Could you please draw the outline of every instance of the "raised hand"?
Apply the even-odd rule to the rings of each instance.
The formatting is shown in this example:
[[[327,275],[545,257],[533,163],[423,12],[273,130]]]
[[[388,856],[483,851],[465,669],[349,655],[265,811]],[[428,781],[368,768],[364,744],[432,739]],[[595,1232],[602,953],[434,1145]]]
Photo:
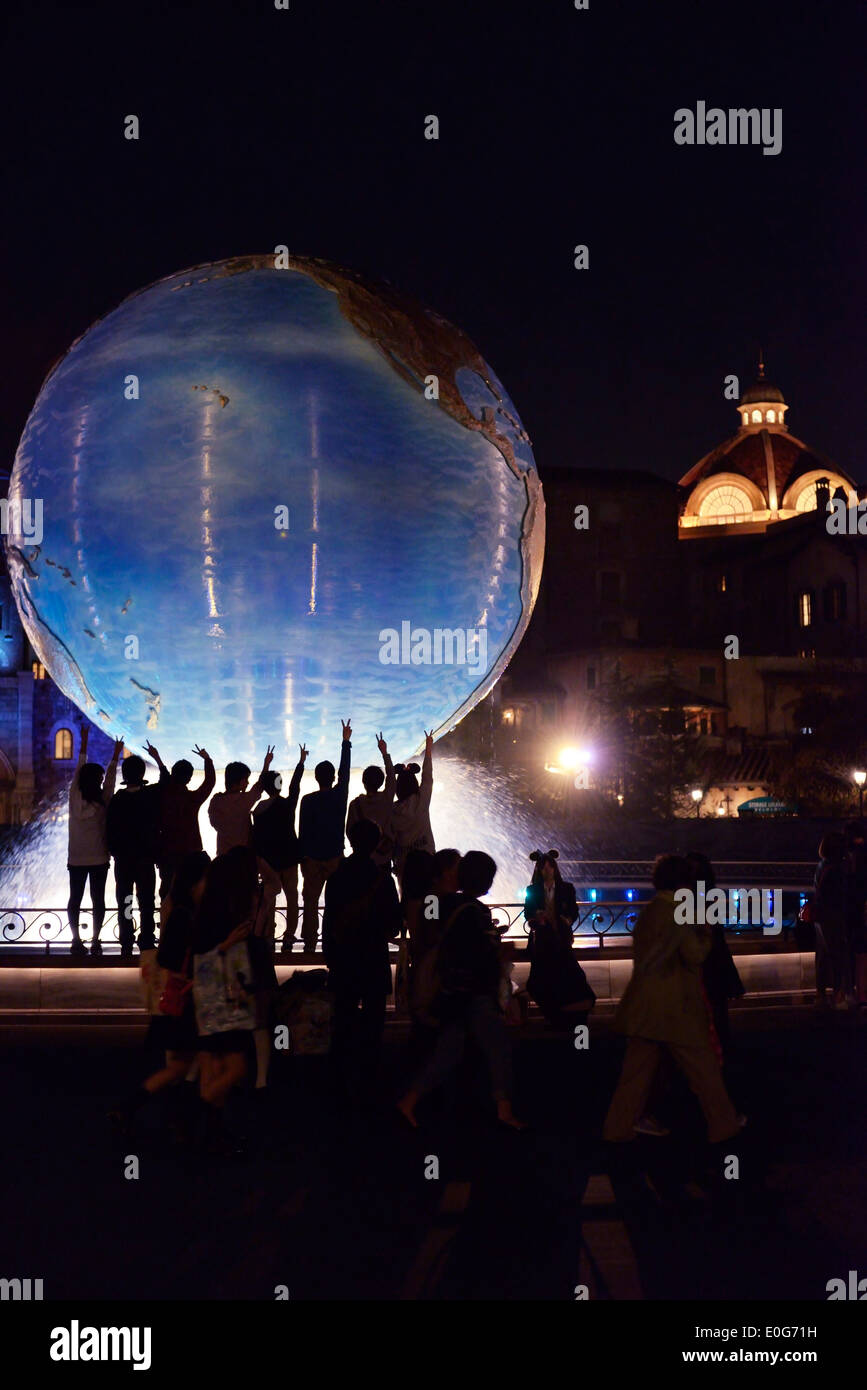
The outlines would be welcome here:
[[[275,748],[270,744],[267,749],[263,764],[263,770],[268,770],[273,760]]]
[[[196,755],[200,757],[205,761],[210,761],[210,756],[207,750],[195,745],[192,750]]]
[[[147,753],[158,763],[160,762],[160,756],[155,746],[147,740],[144,746]]]
[[[434,741],[433,736],[433,731],[425,731],[425,755],[428,755],[432,753],[433,745]]]
[[[387,745],[382,733],[381,731],[377,737],[377,746],[381,755],[385,756],[387,753]]]
[[[122,755],[124,747],[124,739],[123,737],[114,742],[113,757],[118,760]]]
[[[306,760],[309,751],[305,745],[299,743],[299,762],[304,763]]]
[[[341,721],[343,732],[343,741],[350,741],[352,736],[351,719],[346,721]]]

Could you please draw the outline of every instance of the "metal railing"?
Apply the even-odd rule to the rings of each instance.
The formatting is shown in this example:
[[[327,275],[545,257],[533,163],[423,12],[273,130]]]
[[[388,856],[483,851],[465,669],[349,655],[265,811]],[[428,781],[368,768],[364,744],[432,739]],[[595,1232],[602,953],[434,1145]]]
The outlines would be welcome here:
[[[50,955],[52,948],[69,949],[72,939],[65,908],[0,908],[0,948],[24,950],[42,947]],[[572,927],[576,941],[595,941],[601,949],[606,938],[631,937],[641,903],[578,900],[578,917]],[[523,903],[497,903],[490,906],[495,925],[505,940],[519,940],[528,933]],[[107,946],[119,944],[118,910],[106,909],[99,941]],[[762,937],[762,928],[734,920],[725,927],[749,939]],[[288,934],[286,907],[277,907],[276,913],[275,940],[282,946]],[[92,909],[81,908],[80,927],[82,941],[89,946],[92,941]],[[782,912],[782,932],[776,935],[786,941],[797,920],[797,905]]]

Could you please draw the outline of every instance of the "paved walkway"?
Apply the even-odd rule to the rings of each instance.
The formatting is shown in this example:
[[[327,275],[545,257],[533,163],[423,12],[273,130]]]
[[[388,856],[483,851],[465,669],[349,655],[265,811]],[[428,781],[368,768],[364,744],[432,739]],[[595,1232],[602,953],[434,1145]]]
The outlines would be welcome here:
[[[389,1107],[408,1068],[404,1029],[388,1032],[381,1099],[371,1105],[337,1103],[319,1059],[283,1065],[254,1115],[245,1096],[233,1119],[253,1133],[252,1158],[205,1161],[169,1143],[158,1104],[141,1115],[135,1139],[118,1143],[110,1133],[104,1111],[140,1063],[140,1030],[30,1026],[0,1030],[0,1075],[7,1121],[3,1274],[44,1278],[46,1297],[268,1299],[284,1284],[292,1299],[573,1299],[580,1284],[596,1299],[825,1298],[826,1281],[866,1264],[867,1214],[863,1200],[863,1160],[867,1130],[863,1101],[867,1021],[803,1009],[739,1014],[730,1083],[735,1100],[751,1120],[738,1146],[723,1146],[741,1161],[738,1180],[723,1177],[723,1155],[709,1153],[693,1098],[676,1086],[666,1107],[676,1138],[638,1140],[612,1169],[597,1139],[622,1047],[604,1022],[594,1025],[588,1053],[536,1027],[516,1045],[516,1105],[533,1130],[518,1136],[496,1129],[482,1105],[471,1071],[422,1113],[426,1128],[413,1134]],[[137,1181],[123,1177],[129,1154],[140,1161]]]

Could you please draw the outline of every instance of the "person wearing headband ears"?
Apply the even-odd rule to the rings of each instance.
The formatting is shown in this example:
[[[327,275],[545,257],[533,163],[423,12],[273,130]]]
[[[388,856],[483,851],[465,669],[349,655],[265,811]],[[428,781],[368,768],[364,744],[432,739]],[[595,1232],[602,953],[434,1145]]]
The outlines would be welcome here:
[[[406,765],[395,765],[396,783],[396,799],[390,813],[388,826],[383,828],[393,841],[393,853],[394,871],[401,883],[404,867],[409,850],[422,850],[434,855],[436,849],[430,821],[430,807],[433,784],[432,755],[433,733],[426,732],[424,757],[421,769],[414,763]],[[419,769],[421,773],[420,784],[417,778]]]
[[[574,1023],[577,1016],[584,1017],[595,1005],[595,995],[573,953],[573,925],[578,915],[575,887],[561,878],[558,862],[558,850],[552,849],[547,852],[536,850],[529,856],[535,867],[525,895],[524,915],[529,927],[528,941],[524,956],[531,964],[526,990],[552,1026],[563,1027]]]

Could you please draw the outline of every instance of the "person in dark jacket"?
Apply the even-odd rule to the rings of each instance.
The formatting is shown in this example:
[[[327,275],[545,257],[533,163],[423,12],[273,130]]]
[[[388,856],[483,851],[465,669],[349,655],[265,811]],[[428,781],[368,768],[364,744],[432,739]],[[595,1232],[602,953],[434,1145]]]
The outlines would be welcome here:
[[[372,821],[356,821],[348,833],[352,854],[341,862],[326,882],[322,943],[335,1003],[332,1055],[345,1082],[349,1080],[347,1069],[352,1058],[357,1080],[370,1084],[375,1073],[385,1020],[387,999],[392,987],[388,943],[398,938],[403,920],[394,882],[387,866],[376,866],[372,857],[380,841],[381,828]]]
[[[214,790],[216,775],[214,764],[207,751],[197,746],[192,751],[204,761],[204,777],[200,786],[192,791],[188,786],[193,773],[193,766],[186,758],[176,761],[169,772],[155,747],[148,742],[144,748],[160,769],[160,798],[157,861],[160,877],[160,897],[163,901],[169,893],[174,875],[180,865],[188,856],[202,852],[202,841],[199,823],[199,811]]]
[[[282,944],[283,952],[291,952],[293,938],[297,935],[298,921],[298,882],[299,846],[295,828],[295,816],[303,773],[308,750],[303,744],[299,746],[299,759],[294,770],[286,797],[281,797],[282,780],[279,773],[269,772],[262,778],[267,800],[258,804],[253,813],[253,846],[259,858],[267,863],[277,876],[287,904],[286,928]],[[270,932],[274,936],[273,914],[276,907],[276,896],[272,903],[269,896],[269,910],[271,915]]]
[[[711,949],[702,966],[702,977],[705,991],[710,1007],[713,1023],[724,1058],[730,1052],[731,1036],[727,1001],[744,996],[745,991],[726,939],[724,925],[711,925]],[[685,856],[695,876],[694,892],[706,894],[717,885],[712,864],[704,854],[693,850]]]
[[[183,1003],[182,1013],[175,1015],[160,1012],[152,1014],[145,1046],[164,1053],[164,1064],[109,1113],[109,1118],[122,1133],[130,1135],[134,1115],[151,1096],[162,1090],[180,1085],[185,1079],[196,1056],[198,1042],[192,991],[192,935],[196,912],[204,890],[205,877],[211,861],[207,853],[201,851],[186,856],[173,876],[172,905],[165,925],[161,932],[156,964],[159,977],[154,994],[161,1001],[168,987],[174,985]]]
[[[582,1021],[595,1004],[595,995],[573,953],[573,925],[578,915],[575,887],[561,878],[558,862],[558,851],[552,849],[547,852],[535,851],[529,857],[535,864],[531,883],[526,890],[524,916],[529,926],[528,941],[524,956],[530,963],[527,992],[553,1027],[563,1028]]]
[[[487,854],[471,850],[459,863],[460,900],[444,928],[437,960],[439,996],[436,1006],[442,1025],[432,1054],[398,1104],[399,1111],[414,1128],[418,1125],[414,1114],[422,1097],[439,1085],[460,1062],[468,1036],[473,1035],[488,1061],[499,1123],[515,1129],[526,1128],[513,1112],[510,1044],[499,1002],[502,969],[500,941],[489,910],[479,899],[490,891],[496,872],[496,864]]]
[[[319,930],[319,899],[326,881],[337,867],[344,852],[344,826],[346,817],[351,755],[351,720],[343,723],[343,737],[339,769],[335,786],[335,768],[329,761],[320,762],[313,771],[320,790],[301,798],[298,839],[303,888],[302,937],[306,951],[315,951]]]
[[[848,822],[845,829],[847,849],[846,858],[846,887],[848,932],[851,955],[852,975],[857,1003],[863,1007],[867,1004],[867,914],[867,847],[865,843],[864,825],[861,820]]]
[[[854,1001],[852,982],[847,894],[846,841],[844,834],[838,831],[830,831],[823,838],[819,847],[820,860],[815,874],[816,966],[817,1003],[826,1005],[828,986],[832,990],[834,1007],[841,1010],[848,1008]]]
[[[142,950],[154,947],[154,907],[156,880],[155,867],[159,829],[160,787],[145,783],[146,763],[137,755],[131,755],[122,764],[123,788],[112,797],[107,810],[106,829],[109,851],[115,860],[115,877],[121,958],[132,958],[134,941],[132,906],[137,896],[139,912],[139,946]]]

